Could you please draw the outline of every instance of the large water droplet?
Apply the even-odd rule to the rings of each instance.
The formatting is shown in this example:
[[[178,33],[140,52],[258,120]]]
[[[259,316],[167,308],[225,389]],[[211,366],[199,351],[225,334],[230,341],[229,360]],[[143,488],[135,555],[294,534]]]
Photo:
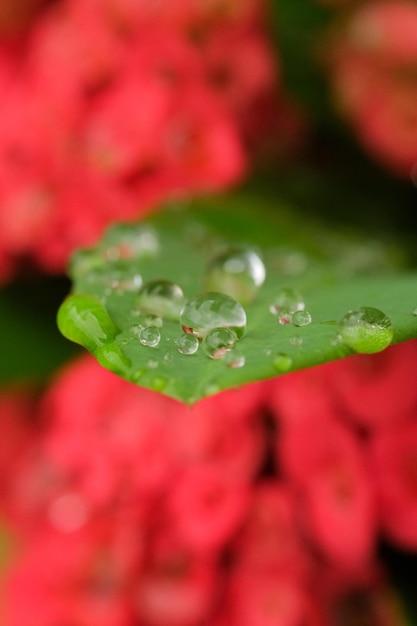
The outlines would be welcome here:
[[[180,317],[180,321],[182,326],[185,331],[201,339],[210,330],[217,328],[228,328],[234,332],[239,339],[243,335],[246,325],[246,314],[242,306],[233,298],[225,294],[210,292],[198,296],[188,301],[184,307]]]
[[[178,320],[181,311],[184,305],[184,295],[180,286],[172,282],[165,280],[154,280],[145,283],[139,292],[136,301],[136,306],[142,313],[172,320]]]
[[[228,328],[215,328],[207,332],[203,338],[202,345],[204,351],[206,355],[213,359],[219,359],[224,357],[228,351],[232,350],[236,343],[236,336],[234,332]]]
[[[149,326],[141,329],[139,336],[139,340],[142,345],[149,347],[155,347],[159,344],[161,337],[160,331],[157,327],[153,326]]]
[[[265,279],[265,267],[259,256],[253,250],[232,248],[216,257],[209,266],[206,281],[206,286],[209,291],[221,292],[230,295],[241,303],[246,304],[254,299],[260,287],[263,283]]]
[[[305,306],[304,299],[301,293],[293,288],[287,287],[281,289],[276,296],[271,304],[269,309],[271,313],[281,316],[284,314],[294,314],[295,312],[304,310]]]
[[[293,361],[291,357],[285,353],[279,353],[275,355],[273,361],[273,365],[276,370],[280,372],[288,372],[291,368],[293,364]]]
[[[342,342],[357,352],[368,354],[379,352],[389,346],[392,340],[394,331],[393,326],[389,318],[381,311],[375,308],[369,307],[363,307],[357,310],[348,312],[341,320],[339,324],[339,337]]]
[[[184,355],[190,355],[196,353],[199,347],[199,341],[196,336],[186,333],[178,337],[175,343],[177,347],[178,352]]]
[[[312,321],[312,317],[310,313],[308,311],[304,310],[293,312],[291,321],[293,325],[297,327],[301,327],[309,325]]]
[[[59,309],[57,317],[57,322],[60,332],[68,339],[81,345],[92,352],[113,340],[119,332],[104,306],[97,299],[90,295],[84,294],[77,294],[68,297],[62,304]]]

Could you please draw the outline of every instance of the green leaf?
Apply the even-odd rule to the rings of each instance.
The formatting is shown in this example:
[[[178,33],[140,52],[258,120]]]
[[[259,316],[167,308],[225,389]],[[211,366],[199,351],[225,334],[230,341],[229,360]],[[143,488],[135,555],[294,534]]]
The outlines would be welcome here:
[[[73,256],[70,272],[74,282],[72,295],[63,304],[58,315],[58,324],[64,335],[88,348],[102,365],[138,385],[159,391],[190,404],[207,395],[253,381],[271,378],[285,372],[312,366],[352,354],[353,350],[338,339],[340,321],[348,311],[369,307],[382,311],[393,324],[382,340],[404,341],[417,336],[417,318],[412,312],[417,304],[417,274],[402,270],[401,250],[390,242],[339,232],[278,205],[276,201],[247,193],[206,199],[187,206],[172,207],[142,223],[114,225],[94,249],[81,250]],[[247,321],[245,332],[236,345],[236,356],[226,350],[226,358],[213,359],[207,355],[201,345],[195,354],[184,355],[178,351],[176,341],[184,333],[175,313],[178,303],[171,292],[170,311],[164,310],[164,300],[150,300],[150,308],[140,311],[140,286],[150,281],[171,281],[182,288],[187,301],[212,288],[208,280],[208,269],[216,256],[230,248],[253,252],[263,259],[266,269],[266,279],[253,299],[244,305]],[[283,288],[300,290],[312,323],[296,327],[293,323],[279,324],[279,316],[271,313],[270,308]],[[153,327],[144,346],[139,339],[140,328]],[[375,349],[360,338],[368,353],[380,349],[387,343],[371,342]],[[148,319],[153,310],[166,319]],[[153,338],[160,333],[160,342],[152,348]]]

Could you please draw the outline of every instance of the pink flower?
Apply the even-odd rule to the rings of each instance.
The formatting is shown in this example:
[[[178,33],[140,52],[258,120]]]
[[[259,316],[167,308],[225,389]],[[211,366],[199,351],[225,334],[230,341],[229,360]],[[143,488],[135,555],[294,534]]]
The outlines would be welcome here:
[[[371,442],[371,456],[373,475],[377,490],[378,502],[378,510],[381,526],[387,537],[396,544],[404,549],[413,550],[417,549],[417,424],[414,419],[407,423],[399,424],[392,428],[388,428],[377,432]],[[415,418],[415,412],[412,417]]]

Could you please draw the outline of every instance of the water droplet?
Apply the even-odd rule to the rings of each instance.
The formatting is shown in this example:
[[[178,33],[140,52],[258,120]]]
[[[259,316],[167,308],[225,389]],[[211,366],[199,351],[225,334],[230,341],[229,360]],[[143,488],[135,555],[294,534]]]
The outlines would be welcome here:
[[[152,390],[157,391],[162,391],[166,386],[168,382],[166,378],[160,377],[157,377],[153,378],[150,384]]]
[[[150,256],[155,256],[159,250],[159,241],[156,232],[152,229],[143,225],[127,224],[120,224],[108,230],[103,240],[105,247],[102,253],[105,259],[112,262],[125,259],[140,258]]]
[[[273,364],[274,368],[280,372],[288,372],[291,368],[293,364],[292,358],[288,355],[284,353],[279,353],[274,357]]]
[[[298,290],[288,287],[280,290],[271,304],[269,308],[270,312],[276,315],[280,315],[289,313],[292,314],[298,311],[304,310],[305,306],[304,300],[302,294]]]
[[[298,347],[302,345],[303,341],[302,337],[299,336],[299,335],[295,335],[289,338],[289,343],[294,346]]]
[[[184,295],[182,289],[176,284],[166,280],[154,280],[145,283],[139,292],[136,302],[136,306],[142,313],[172,320],[178,320],[181,311],[184,305]]]
[[[310,313],[308,311],[304,310],[301,310],[294,312],[292,316],[292,323],[294,326],[301,327],[309,325],[312,321],[312,317]]]
[[[224,357],[224,360],[227,366],[227,367],[235,369],[236,368],[240,368],[244,366],[246,361],[244,354],[236,349],[227,352]]]
[[[58,311],[57,320],[58,327],[61,333],[68,339],[81,345],[92,352],[110,342],[116,337],[119,331],[113,322],[105,308],[97,298],[86,294],[77,294],[68,297],[62,304]]]
[[[228,294],[244,305],[253,300],[265,279],[265,267],[259,256],[252,250],[236,248],[231,248],[218,256],[212,261],[208,269],[206,280],[206,285],[208,290]]]
[[[173,357],[172,353],[168,352],[166,352],[163,358],[164,362],[168,363],[172,361]]]
[[[417,316],[417,307],[415,307],[412,311],[412,315],[415,316]]]
[[[145,327],[141,329],[139,336],[139,340],[142,345],[149,347],[155,347],[159,344],[161,336],[158,328],[154,326],[148,326],[150,327]]]
[[[162,318],[155,315],[147,315],[143,320],[143,322],[144,326],[149,327],[153,327],[162,328],[163,326],[163,320]]]
[[[236,343],[236,336],[234,332],[228,328],[214,328],[207,332],[204,337],[202,343],[202,347],[206,355],[213,359],[219,359],[224,357],[228,351],[232,350]]]
[[[389,318],[381,311],[372,307],[363,307],[357,310],[348,312],[341,320],[339,324],[339,329],[340,339],[343,343],[359,353],[369,354],[379,352],[387,347],[391,343],[394,331],[393,326]]]
[[[177,347],[178,352],[184,355],[190,355],[196,353],[199,347],[199,341],[197,337],[191,334],[185,333],[178,337],[175,343]]]
[[[243,335],[246,325],[246,314],[242,306],[230,296],[220,293],[210,292],[198,296],[188,301],[185,305],[181,314],[180,319],[181,324],[186,333],[190,333],[201,339],[210,330],[216,328],[228,328],[234,332],[239,339]]]
[[[147,366],[151,369],[155,369],[157,368],[159,364],[157,360],[155,359],[150,359],[149,361],[148,359]]]

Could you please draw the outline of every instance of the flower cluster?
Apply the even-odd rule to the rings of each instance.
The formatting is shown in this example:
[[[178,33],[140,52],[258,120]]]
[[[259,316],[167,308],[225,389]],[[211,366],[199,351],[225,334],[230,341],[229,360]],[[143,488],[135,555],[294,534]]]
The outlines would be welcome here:
[[[417,53],[417,4],[411,0],[374,0],[359,6],[347,15],[331,40],[328,53],[330,66],[330,75],[336,103],[353,128],[358,139],[374,158],[398,175],[406,177],[414,176],[417,162],[417,77],[416,73]]]
[[[4,469],[13,455],[11,491],[2,494],[2,506],[23,534],[21,552],[8,578],[7,626],[96,626],[201,626],[270,626],[320,626],[357,623],[365,617],[376,625],[400,623],[378,555],[377,542],[381,537],[401,548],[417,550],[416,464],[417,454],[417,394],[414,383],[417,343],[407,341],[370,357],[362,355],[212,396],[189,408],[157,393],[138,388],[104,370],[86,355],[64,369],[40,401],[37,412],[44,429],[36,446],[27,447],[23,436],[16,437],[1,453],[0,465]],[[10,398],[1,399],[0,418],[7,431],[11,412],[19,410]],[[353,621],[339,621],[344,616],[350,613]]]
[[[2,96],[2,114],[0,122],[0,283],[12,275],[18,263],[28,259],[49,272],[62,272],[70,252],[80,246],[92,243],[110,221],[139,217],[161,202],[204,191],[218,190],[239,180],[247,168],[247,146],[258,134],[266,108],[278,116],[276,63],[265,34],[263,8],[257,0],[185,1],[180,3],[122,0],[59,0],[49,4],[20,37],[0,42],[0,89]]]

